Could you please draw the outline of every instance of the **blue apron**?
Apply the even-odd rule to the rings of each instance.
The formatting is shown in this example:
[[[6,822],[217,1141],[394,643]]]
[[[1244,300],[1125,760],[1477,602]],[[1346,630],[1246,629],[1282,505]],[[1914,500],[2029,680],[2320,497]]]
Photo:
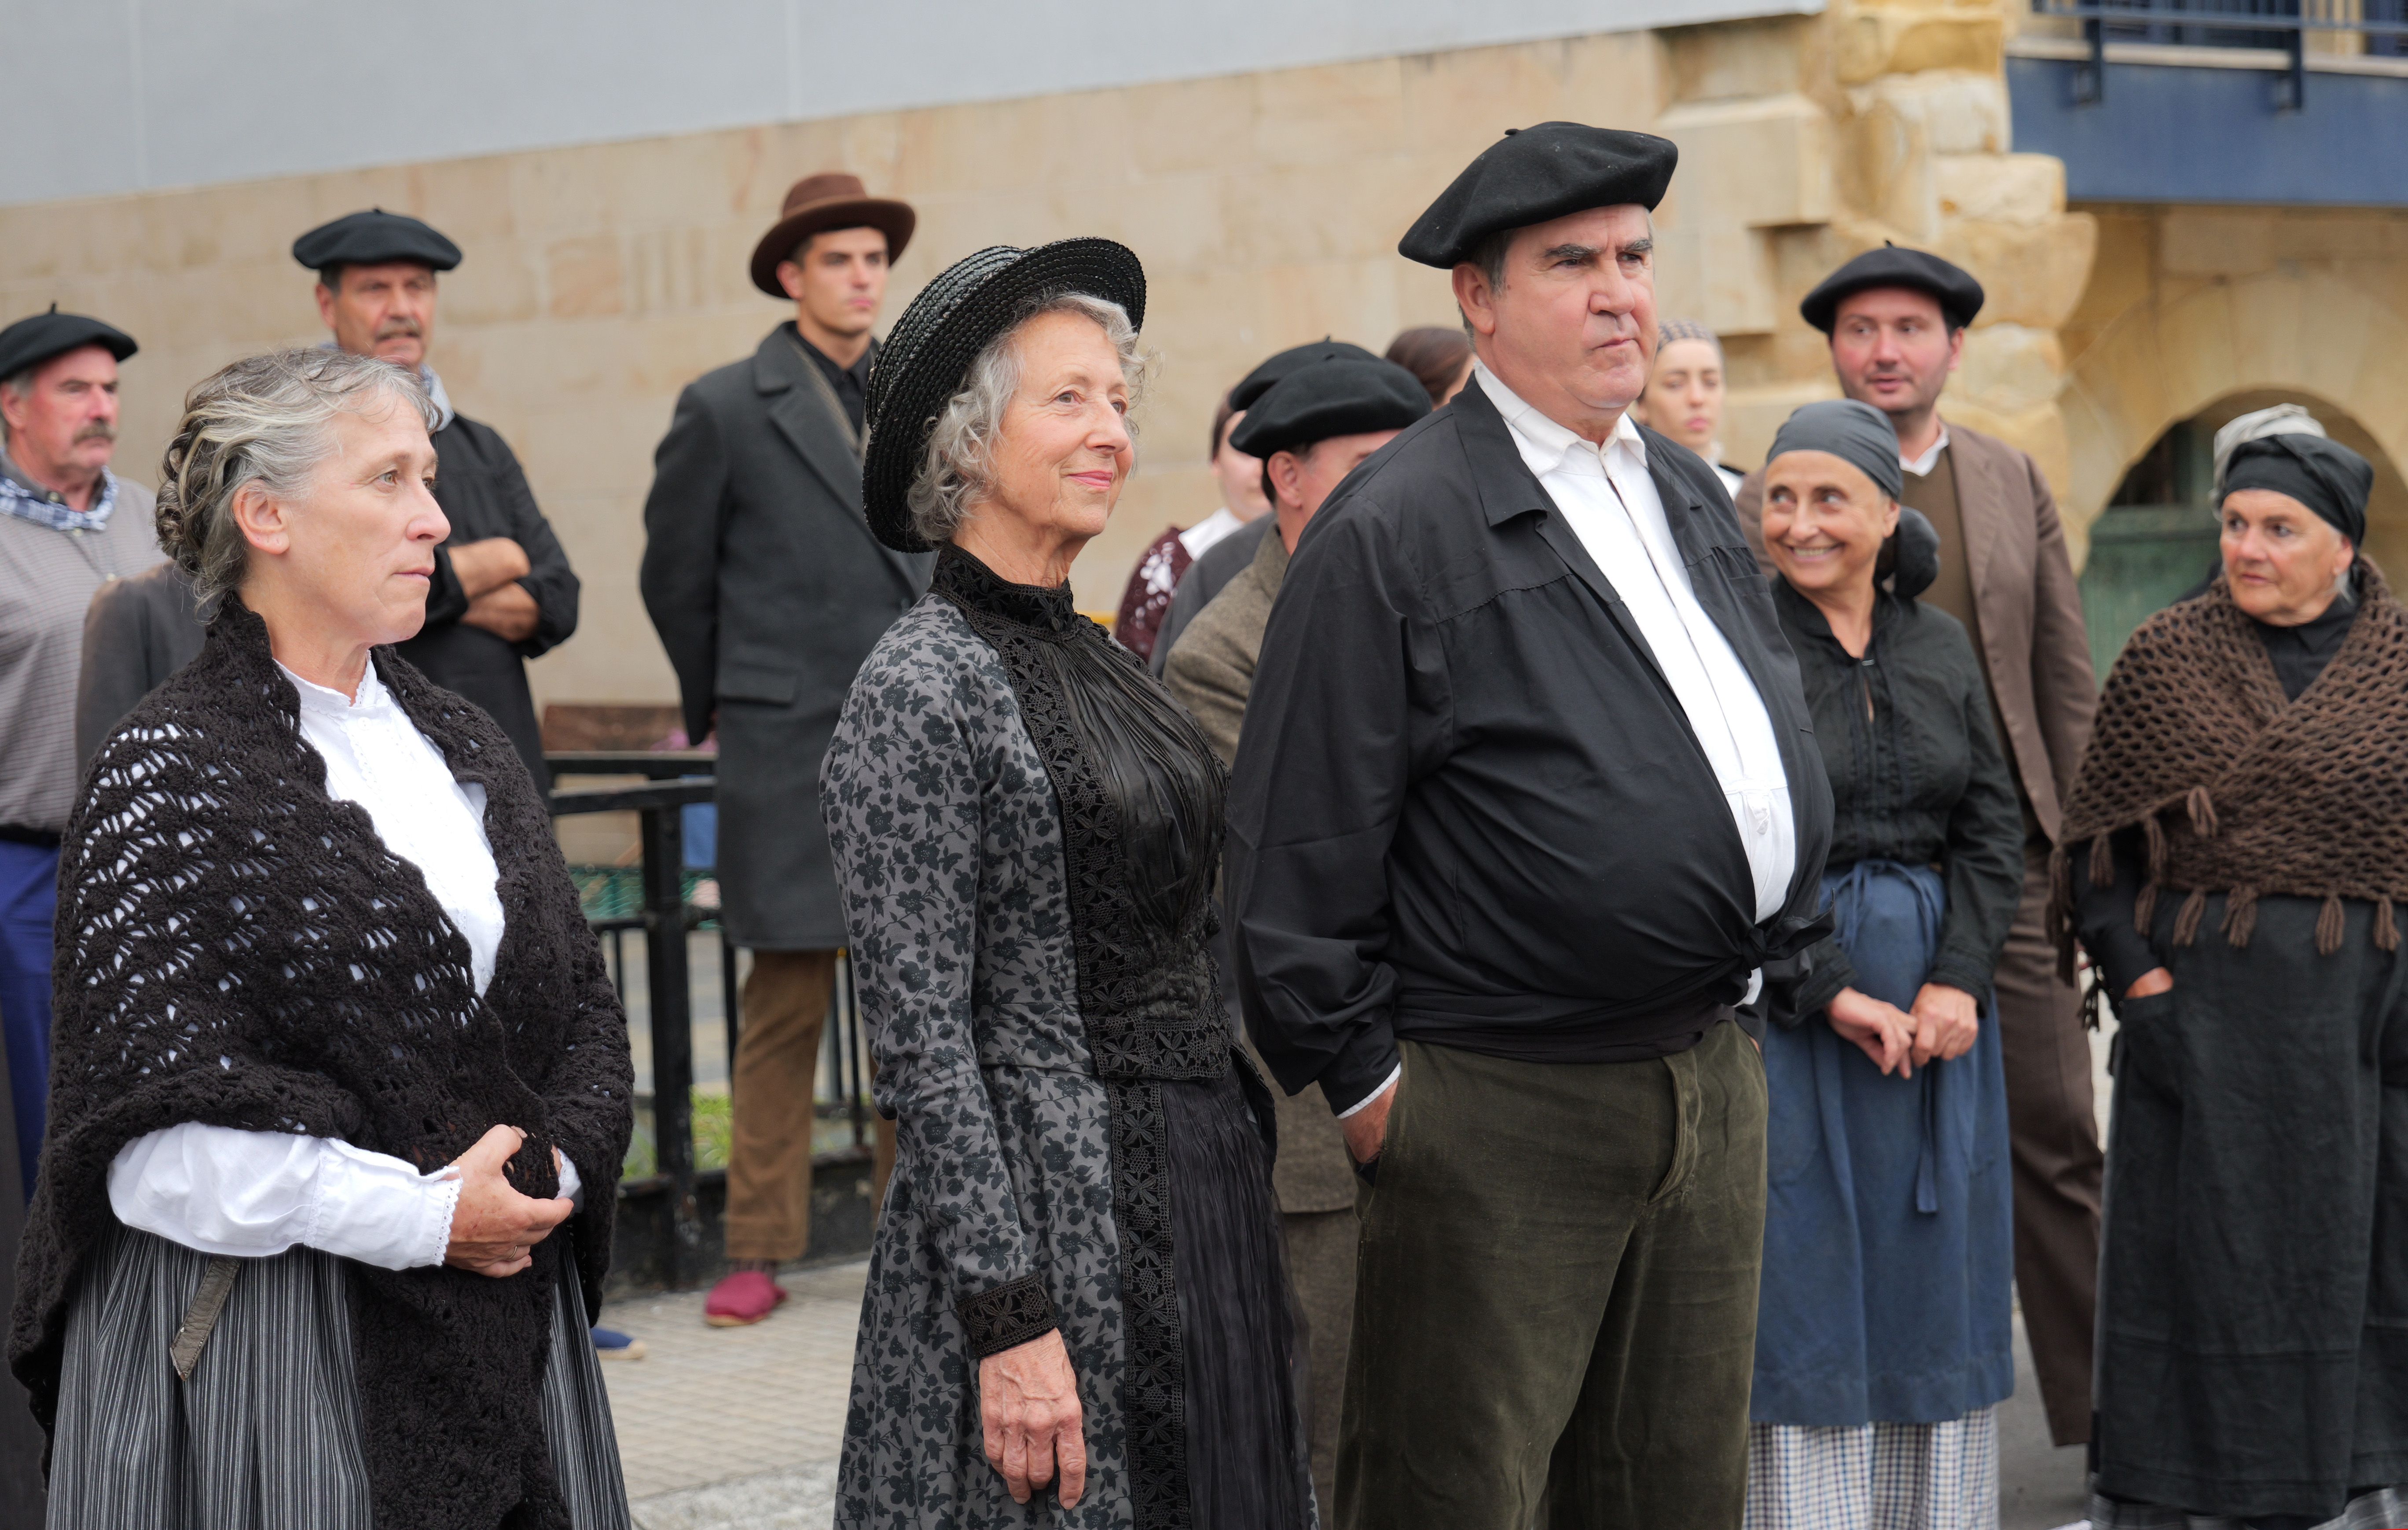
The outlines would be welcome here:
[[[1772,1027],[1763,1045],[1769,1091],[1767,1222],[1751,1418],[1760,1423],[1822,1426],[1944,1422],[2001,1400],[2013,1392],[2011,1174],[2000,1043],[1995,1008],[1985,994],[1979,1040],[1964,1056],[1888,1077],[1818,1013],[1793,1028]],[[1871,860],[1825,874],[1823,890],[1860,991],[1909,1010],[1932,962],[1945,905],[1942,879],[1933,869]]]

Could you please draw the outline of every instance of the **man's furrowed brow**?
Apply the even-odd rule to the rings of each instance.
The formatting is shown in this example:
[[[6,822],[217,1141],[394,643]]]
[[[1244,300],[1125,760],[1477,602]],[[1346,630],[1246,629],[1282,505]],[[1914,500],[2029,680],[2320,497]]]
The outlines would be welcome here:
[[[1621,247],[1621,253],[1626,256],[1644,256],[1652,254],[1654,242],[1651,235],[1632,241]]]
[[[1564,261],[1586,261],[1595,257],[1601,252],[1598,247],[1574,242],[1568,242],[1545,249],[1541,252],[1542,260],[1549,264]]]

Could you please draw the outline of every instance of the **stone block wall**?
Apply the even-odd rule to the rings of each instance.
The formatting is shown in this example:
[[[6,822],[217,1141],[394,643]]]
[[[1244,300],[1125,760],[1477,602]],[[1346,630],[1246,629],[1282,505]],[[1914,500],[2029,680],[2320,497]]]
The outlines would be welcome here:
[[[919,207],[920,231],[896,271],[887,321],[938,268],[978,247],[1097,233],[1136,248],[1152,282],[1146,341],[1159,359],[1140,417],[1140,469],[1112,524],[1073,572],[1082,606],[1109,611],[1139,549],[1168,522],[1191,523],[1217,504],[1204,437],[1219,393],[1268,350],[1330,333],[1379,349],[1401,326],[1455,321],[1445,276],[1399,260],[1395,239],[1431,196],[1503,128],[1557,117],[1656,130],[1683,144],[1683,168],[1659,219],[1661,311],[1704,319],[1727,334],[1736,394],[1727,444],[1733,461],[1753,464],[1789,407],[1834,392],[1822,342],[1796,316],[1798,298],[1833,265],[1886,238],[1936,248],[1973,268],[1993,293],[1948,408],[2035,450],[2054,476],[2068,459],[2054,388],[2065,364],[2057,334],[2088,276],[2093,223],[2066,210],[2055,163],[2010,152],[1996,5],[1837,3],[1826,15],[1634,33],[0,209],[0,317],[57,302],[125,326],[145,348],[126,367],[121,469],[149,481],[185,387],[230,359],[263,347],[320,340],[308,276],[288,257],[294,235],[339,213],[376,204],[427,218],[464,246],[466,264],[444,279],[432,358],[459,407],[509,438],[586,583],[580,636],[533,666],[539,701],[665,700],[674,688],[635,591],[652,452],[680,389],[706,369],[742,357],[790,310],[750,288],[745,261],[793,179],[839,166]]]
[[[2340,438],[2375,462],[2378,478],[2370,511],[2369,551],[2390,571],[2408,568],[2408,493],[2399,465],[2408,462],[2408,223],[2395,210],[2103,206],[2091,209],[2100,238],[2093,277],[2059,335],[2069,371],[2062,401],[2071,457],[2063,491],[2070,522],[2084,527],[2102,509],[2128,469],[2176,421],[2198,418],[2210,426],[2249,408],[2285,400],[2307,403]]]

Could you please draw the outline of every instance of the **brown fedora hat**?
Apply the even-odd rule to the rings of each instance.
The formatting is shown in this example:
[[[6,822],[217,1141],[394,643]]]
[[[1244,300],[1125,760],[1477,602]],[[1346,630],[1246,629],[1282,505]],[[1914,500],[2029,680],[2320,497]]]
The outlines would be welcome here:
[[[750,273],[757,288],[776,298],[788,296],[777,278],[777,265],[790,259],[809,236],[826,230],[866,226],[880,229],[887,237],[889,262],[900,257],[916,226],[915,209],[902,201],[869,197],[859,177],[836,171],[810,176],[796,182],[784,197],[780,222],[764,236],[752,255]]]

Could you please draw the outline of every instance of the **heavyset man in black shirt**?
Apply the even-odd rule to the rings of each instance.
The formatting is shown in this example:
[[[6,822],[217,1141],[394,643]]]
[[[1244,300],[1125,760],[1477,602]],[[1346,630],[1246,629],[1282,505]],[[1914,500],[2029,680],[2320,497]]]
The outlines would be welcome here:
[[[1341,1524],[1526,1530],[1544,1504],[1549,1525],[1738,1526],[1741,1518],[1765,1180],[1765,1090],[1758,1054],[1731,1020],[1762,965],[1815,937],[1831,805],[1795,665],[1726,493],[1707,464],[1660,436],[1626,425],[1656,339],[1649,214],[1670,179],[1673,145],[1647,136],[1548,122],[1492,145],[1426,211],[1398,247],[1406,257],[1449,269],[1481,362],[1463,392],[1355,470],[1308,526],[1270,615],[1233,776],[1227,871],[1241,993],[1254,1039],[1286,1089],[1321,1084],[1368,1182],[1338,1486]]]

